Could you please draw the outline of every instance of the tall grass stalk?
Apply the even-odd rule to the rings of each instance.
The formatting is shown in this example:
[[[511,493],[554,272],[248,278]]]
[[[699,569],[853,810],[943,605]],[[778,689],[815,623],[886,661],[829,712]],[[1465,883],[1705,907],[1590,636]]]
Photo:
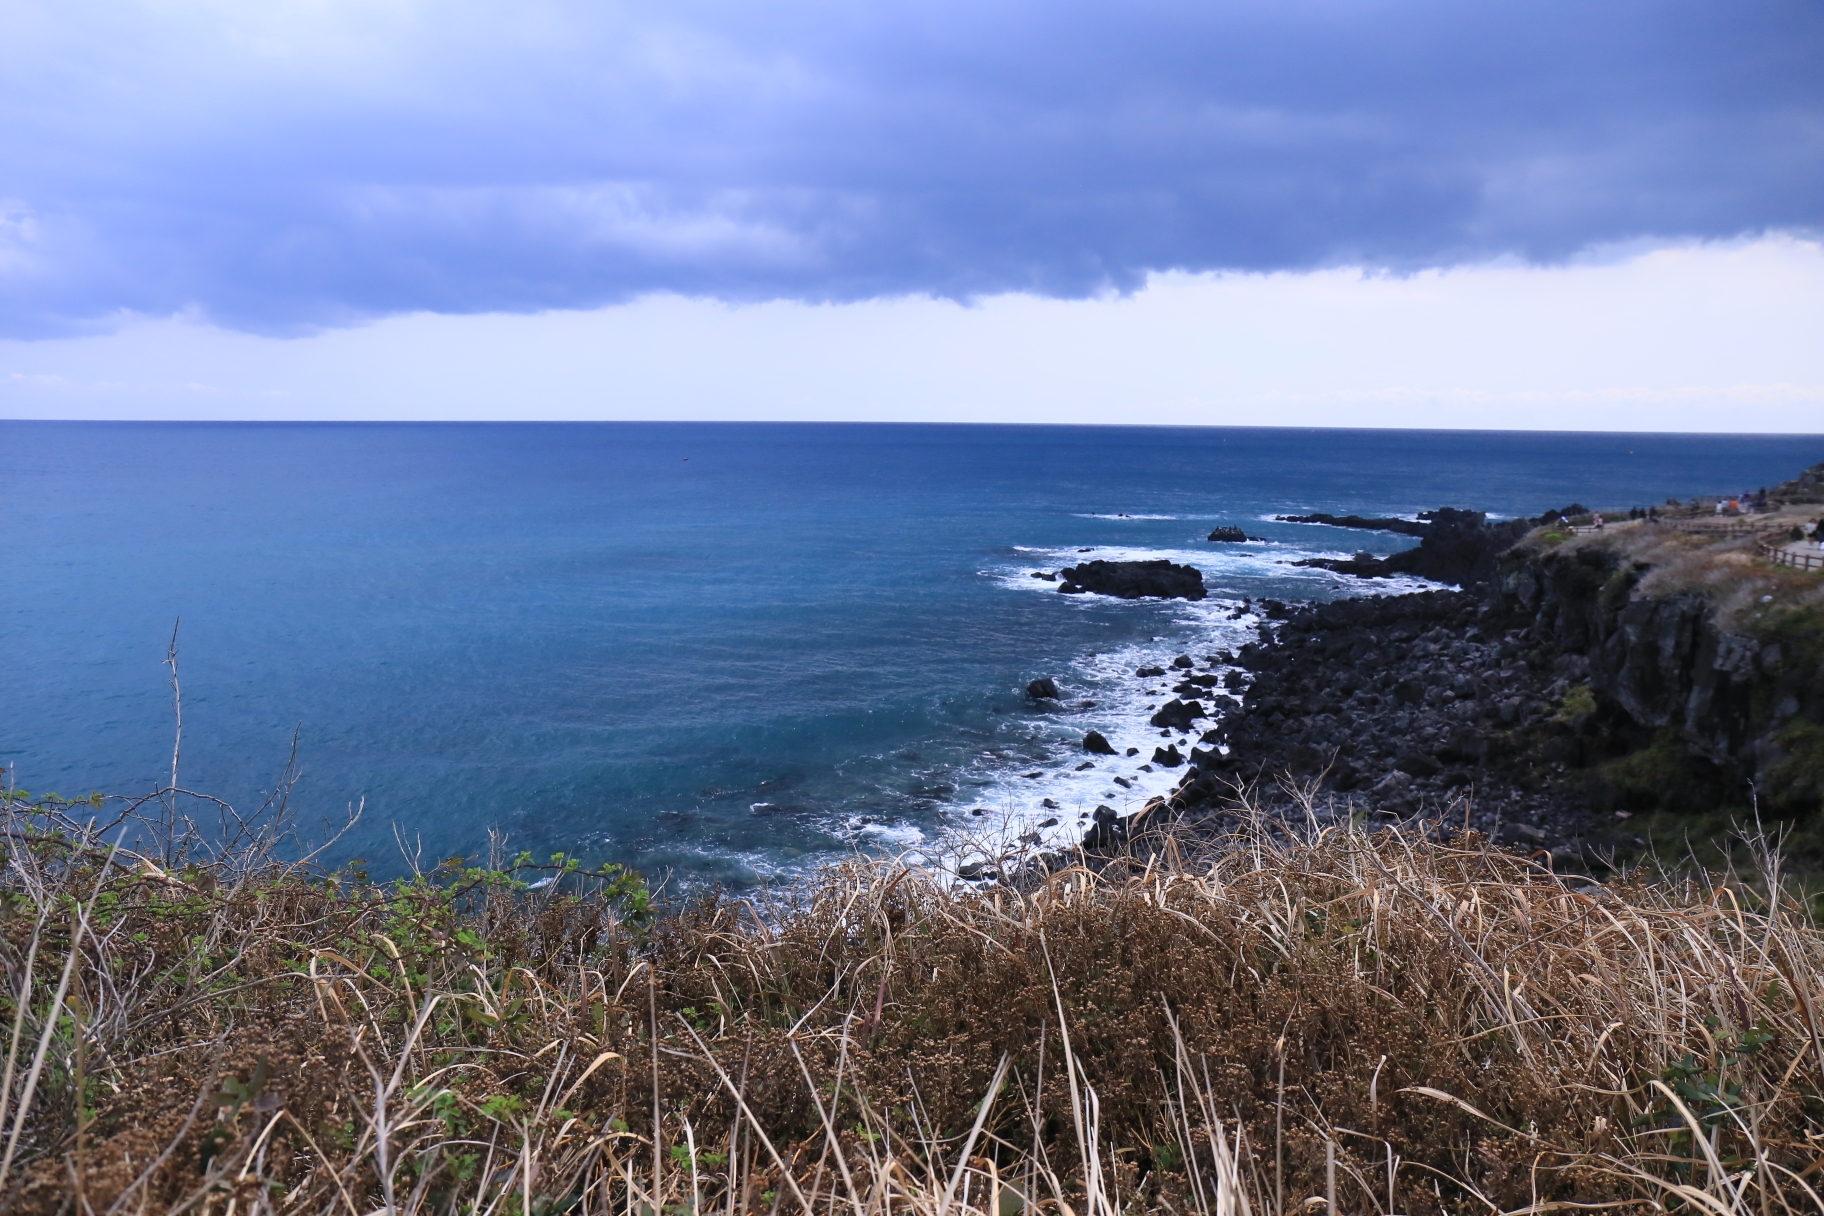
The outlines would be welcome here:
[[[0,920],[7,1064],[0,1073],[0,1206],[10,1212],[539,1216],[818,1212],[851,1216],[1057,1216],[1503,1213],[1676,1211],[1731,1216],[1824,1215],[1824,936],[1780,885],[1776,849],[1762,840],[1760,875],[1631,875],[1600,887],[1472,837],[1253,821],[1226,841],[1145,841],[1132,858],[982,891],[891,859],[854,858],[764,898],[705,896],[652,921],[634,883],[556,860],[557,882],[529,887],[528,860],[457,861],[394,883],[260,858],[252,836],[232,855],[162,838],[124,849],[66,805],[11,798],[0,811],[6,854]]]

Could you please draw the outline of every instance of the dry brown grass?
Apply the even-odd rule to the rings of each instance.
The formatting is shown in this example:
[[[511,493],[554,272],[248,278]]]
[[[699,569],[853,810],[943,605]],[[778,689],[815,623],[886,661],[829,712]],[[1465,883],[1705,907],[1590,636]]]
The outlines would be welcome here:
[[[1816,612],[1824,609],[1824,574],[1775,565],[1757,556],[1755,536],[1721,537],[1681,532],[1669,526],[1651,527],[1641,523],[1624,523],[1598,533],[1585,533],[1555,542],[1546,541],[1549,530],[1539,529],[1522,543],[1522,550],[1540,551],[1549,545],[1567,556],[1584,549],[1605,550],[1636,566],[1648,568],[1635,588],[1635,595],[1651,599],[1693,593],[1713,602],[1718,623],[1729,632],[1751,625],[1756,615],[1768,610]]]
[[[978,891],[889,860],[852,859],[764,902],[707,897],[646,928],[626,918],[627,895],[571,880],[527,891],[500,869],[458,868],[387,886],[262,865],[248,853],[169,867],[120,853],[62,809],[12,802],[3,813],[9,852],[0,940],[7,996],[0,1206],[19,1213],[639,1213],[1062,1214],[1351,1212],[1693,1211],[1744,1216],[1824,1211],[1818,1192],[1824,1109],[1824,937],[1780,892],[1774,865],[1753,885],[1658,878],[1596,889],[1483,843],[1337,828],[1296,836],[1258,824],[1192,860],[1168,846],[1149,863],[1059,872],[1030,892]]]

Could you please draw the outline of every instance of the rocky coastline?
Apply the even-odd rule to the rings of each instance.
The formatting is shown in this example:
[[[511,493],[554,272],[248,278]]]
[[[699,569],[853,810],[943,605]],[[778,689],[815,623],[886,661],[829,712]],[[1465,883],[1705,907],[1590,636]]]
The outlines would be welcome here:
[[[1185,758],[1190,768],[1178,791],[1122,825],[1106,823],[1086,842],[1093,848],[1166,820],[1195,832],[1233,828],[1240,802],[1304,814],[1308,808],[1321,819],[1365,816],[1392,821],[1426,819],[1482,831],[1506,843],[1543,847],[1558,855],[1577,859],[1617,844],[1615,831],[1558,780],[1562,770],[1535,747],[1535,736],[1551,733],[1566,720],[1565,696],[1588,672],[1576,655],[1546,656],[1534,637],[1474,592],[1438,591],[1409,595],[1345,600],[1298,609],[1258,641],[1209,665],[1229,667],[1224,683],[1238,696]]]
[[[1422,517],[1419,546],[1391,557],[1308,563],[1363,577],[1410,572],[1457,588],[1300,606],[1262,604],[1259,637],[1239,650],[1140,667],[1134,677],[1174,693],[1151,718],[1162,740],[1148,763],[1184,772],[1176,789],[1128,817],[1099,805],[1076,853],[1046,855],[1041,866],[1106,863],[1169,831],[1181,839],[1230,831],[1250,806],[1283,817],[1431,824],[1434,830],[1471,829],[1569,868],[1596,872],[1653,846],[1644,823],[1658,816],[1760,812],[1800,826],[1800,842],[1824,820],[1824,617],[1808,584],[1792,583],[1785,604],[1754,596],[1763,617],[1746,623],[1726,616],[1714,594],[1667,594],[1647,578],[1664,554],[1643,552],[1671,532],[1614,529],[1608,538],[1571,536],[1555,510],[1535,520],[1491,522],[1480,512],[1444,508]],[[1310,520],[1412,533],[1413,520]],[[1724,541],[1715,560],[1740,563],[1748,541]],[[1106,755],[1107,741],[1092,731],[1085,752]],[[1678,551],[1709,552],[1701,537]]]

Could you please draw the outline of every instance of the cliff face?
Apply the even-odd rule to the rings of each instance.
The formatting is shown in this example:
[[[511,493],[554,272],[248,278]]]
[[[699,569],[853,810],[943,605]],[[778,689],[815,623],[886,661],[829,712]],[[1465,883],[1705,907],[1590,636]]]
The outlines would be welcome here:
[[[1106,806],[1085,843],[1098,851],[1163,822],[1218,833],[1234,826],[1239,789],[1269,812],[1438,819],[1491,833],[1505,844],[1543,848],[1560,860],[1599,867],[1658,842],[1678,852],[1686,839],[1721,836],[1753,810],[1794,827],[1787,854],[1824,871],[1824,587],[1816,577],[1758,561],[1747,540],[1641,525],[1588,536],[1536,529],[1515,544],[1509,528],[1462,529],[1467,569],[1490,571],[1460,591],[1340,600],[1284,612],[1239,654],[1207,657],[1212,668],[1233,665],[1222,678],[1190,676],[1171,690],[1183,697],[1216,697],[1213,727],[1189,745],[1189,754],[1157,752],[1154,763],[1186,766],[1181,787],[1125,822]],[[1191,721],[1154,722],[1187,733]],[[1135,674],[1150,681],[1164,674],[1154,667]]]
[[[1824,784],[1824,648],[1815,614],[1801,609],[1773,611],[1732,630],[1721,625],[1713,597],[1695,592],[1651,596],[1638,589],[1649,568],[1609,548],[1583,547],[1571,552],[1513,553],[1505,564],[1497,593],[1503,614],[1528,619],[1537,641],[1574,660],[1573,673],[1585,675],[1596,708],[1573,726],[1572,761],[1595,770],[1592,791],[1597,803],[1639,809],[1748,804],[1751,787],[1763,807],[1787,814],[1816,811]]]

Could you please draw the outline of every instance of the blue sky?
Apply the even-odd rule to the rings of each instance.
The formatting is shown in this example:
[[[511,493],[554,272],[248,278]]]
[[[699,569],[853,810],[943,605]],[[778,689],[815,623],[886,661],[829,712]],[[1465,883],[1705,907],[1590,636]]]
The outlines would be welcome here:
[[[1497,426],[1548,416],[1609,426],[1747,405],[1752,429],[1824,430],[1824,309],[1824,4],[1387,0],[971,0],[610,1],[606,0],[0,1],[0,414],[15,416],[979,417],[1021,421],[1150,408],[1164,421],[1331,420],[1411,425],[1465,411]]]

